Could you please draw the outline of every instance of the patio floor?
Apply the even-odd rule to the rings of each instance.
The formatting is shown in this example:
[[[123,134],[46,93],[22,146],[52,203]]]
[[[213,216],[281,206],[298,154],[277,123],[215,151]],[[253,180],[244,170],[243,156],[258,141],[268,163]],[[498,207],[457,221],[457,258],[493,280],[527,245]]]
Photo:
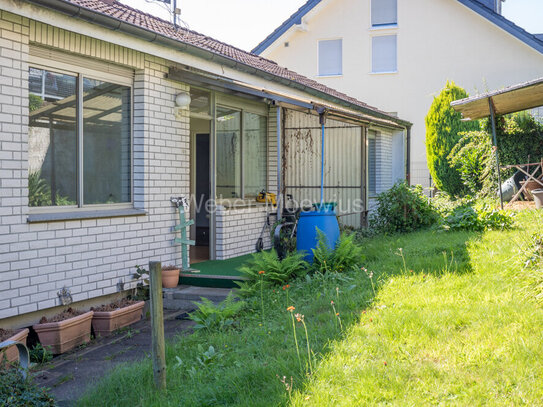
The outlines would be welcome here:
[[[197,270],[197,272],[191,273],[181,273],[181,284],[205,287],[230,288],[237,288],[235,281],[240,281],[244,279],[238,269],[246,262],[251,259],[252,254],[245,255],[225,260],[210,260],[202,262],[192,263],[191,267]]]

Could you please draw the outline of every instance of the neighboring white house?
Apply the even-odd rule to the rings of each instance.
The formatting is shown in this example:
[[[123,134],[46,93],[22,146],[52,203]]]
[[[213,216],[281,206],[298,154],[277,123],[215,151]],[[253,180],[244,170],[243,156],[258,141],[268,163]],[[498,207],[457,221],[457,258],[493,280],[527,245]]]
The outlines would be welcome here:
[[[425,117],[433,99],[444,86],[447,80],[452,80],[472,94],[506,86],[543,76],[543,39],[525,31],[501,16],[501,0],[310,0],[256,47],[253,52],[272,59],[285,66],[327,85],[353,95],[412,122],[413,126],[411,130],[410,182],[428,186],[429,182],[425,148]],[[387,163],[376,170],[392,173],[392,179],[386,174],[387,184],[378,185],[377,190],[385,188],[400,174],[391,168],[394,164]],[[402,142],[390,139],[385,142],[392,144],[391,156],[401,156]],[[382,137],[376,133],[378,143]]]
[[[0,4],[0,328],[27,326],[59,310],[59,290],[70,289],[76,308],[86,308],[118,296],[134,286],[135,264],[146,265],[149,260],[181,265],[181,248],[174,240],[179,219],[170,197],[191,198],[190,215],[197,222],[189,232],[210,259],[224,259],[253,252],[268,215],[273,216],[279,209],[254,200],[260,190],[293,194],[298,199],[315,200],[314,187],[319,185],[320,153],[320,114],[326,119],[326,197],[343,203],[344,224],[360,225],[367,203],[367,171],[366,146],[370,128],[389,133],[403,133],[411,124],[269,61],[194,32],[183,29],[112,0],[3,0]],[[349,215],[349,204],[359,200],[357,214]],[[264,233],[265,247],[269,247],[269,233]]]

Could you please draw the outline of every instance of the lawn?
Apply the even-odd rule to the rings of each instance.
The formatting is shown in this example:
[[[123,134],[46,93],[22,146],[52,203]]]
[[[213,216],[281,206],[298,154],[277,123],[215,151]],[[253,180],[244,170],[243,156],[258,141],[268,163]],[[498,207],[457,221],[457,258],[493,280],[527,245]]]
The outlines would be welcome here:
[[[376,404],[412,405],[439,404],[537,405],[543,398],[543,310],[532,298],[533,283],[521,268],[526,256],[522,251],[531,234],[543,226],[541,214],[526,212],[517,217],[517,230],[481,233],[428,231],[362,241],[366,252],[365,266],[369,272],[359,270],[341,274],[332,273],[301,279],[292,283],[287,304],[286,291],[280,289],[264,291],[264,316],[260,308],[260,296],[249,301],[249,311],[240,317],[234,329],[223,332],[200,332],[174,340],[167,348],[168,389],[161,393],[153,391],[151,361],[123,366],[108,375],[80,400],[83,406],[95,406],[98,399],[103,406],[198,406],[221,405],[260,406],[288,405],[345,406]],[[297,336],[300,353],[298,360],[288,305],[305,315],[311,352],[312,375],[309,371],[305,333],[301,324],[297,323]]]

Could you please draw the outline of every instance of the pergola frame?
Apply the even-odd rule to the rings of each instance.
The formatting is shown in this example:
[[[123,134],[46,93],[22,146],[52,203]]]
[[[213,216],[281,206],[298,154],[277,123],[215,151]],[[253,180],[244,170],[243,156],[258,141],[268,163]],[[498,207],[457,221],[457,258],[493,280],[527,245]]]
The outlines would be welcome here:
[[[503,197],[500,170],[499,155],[496,133],[496,115],[502,115],[530,109],[543,106],[543,78],[539,78],[525,83],[514,85],[504,89],[490,92],[451,102],[451,106],[458,112],[460,112],[465,120],[475,120],[487,117],[490,117],[492,127],[493,143],[495,149],[501,208],[503,209]]]

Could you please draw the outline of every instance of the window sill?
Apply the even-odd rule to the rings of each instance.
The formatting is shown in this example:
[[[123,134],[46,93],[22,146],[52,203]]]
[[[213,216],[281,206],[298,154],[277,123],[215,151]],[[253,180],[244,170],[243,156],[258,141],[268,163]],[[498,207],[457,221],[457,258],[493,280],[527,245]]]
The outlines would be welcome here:
[[[375,25],[370,27],[370,31],[388,30],[392,29],[396,29],[398,28],[398,24],[397,23],[395,24],[391,24]]]
[[[392,71],[376,72],[370,72],[370,75],[389,75],[398,74],[398,73],[397,69],[396,71]]]
[[[344,75],[342,74],[319,74],[315,77],[320,78],[332,78],[341,77]]]
[[[141,209],[128,208],[126,209],[113,209],[73,211],[67,212],[60,212],[38,213],[28,214],[27,223],[36,223],[51,222],[77,220],[120,217],[137,216],[142,216],[147,215],[147,212]]]

